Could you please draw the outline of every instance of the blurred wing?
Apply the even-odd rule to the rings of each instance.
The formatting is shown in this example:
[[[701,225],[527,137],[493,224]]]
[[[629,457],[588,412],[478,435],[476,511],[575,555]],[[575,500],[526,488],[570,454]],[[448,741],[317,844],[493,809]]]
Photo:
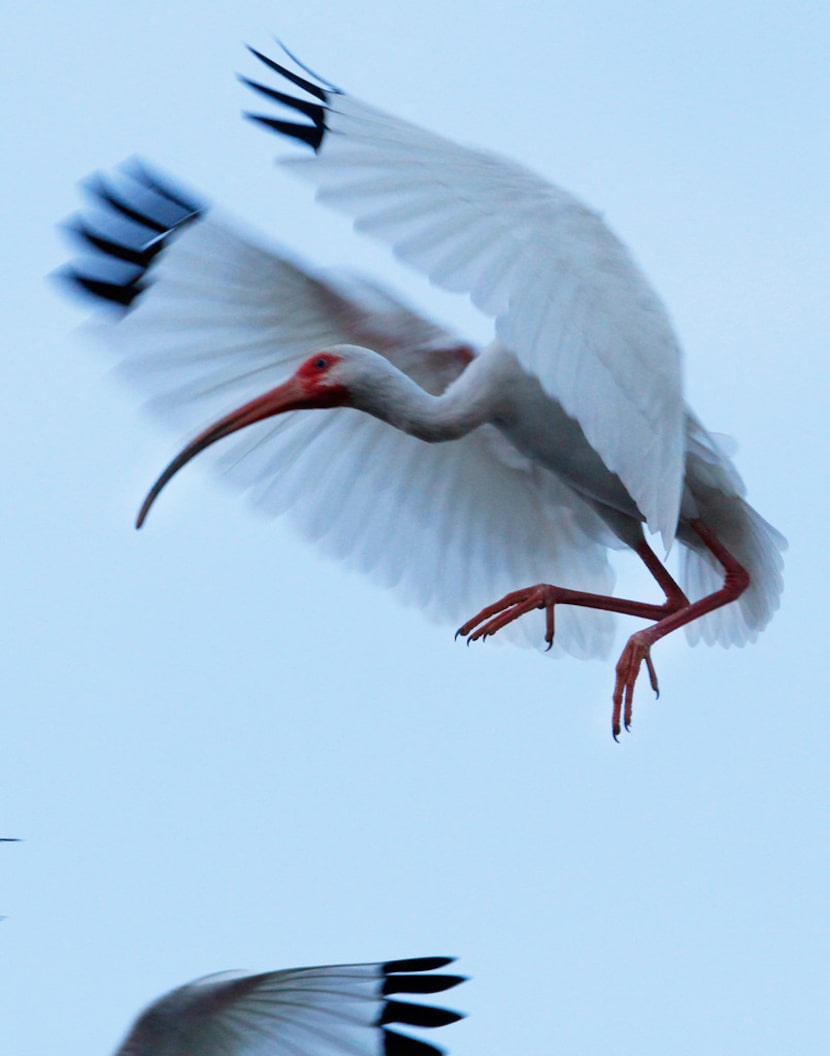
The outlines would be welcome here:
[[[255,52],[270,68],[317,99],[317,103],[246,81],[251,87],[309,119],[310,124],[256,116],[257,122],[314,147],[314,157],[285,159],[283,163],[318,187],[318,198],[356,218],[356,228],[390,244],[399,258],[426,273],[433,282],[449,290],[468,293],[481,310],[495,318],[497,335],[579,423],[592,445],[627,487],[653,531],[660,531],[667,546],[675,534],[683,479],[683,413],[680,351],[666,311],[623,245],[598,216],[569,194],[516,164],[489,153],[468,149],[389,115],[334,89],[321,87]]]
[[[578,589],[607,593],[613,584],[600,519],[569,488],[513,450],[494,429],[480,429],[457,441],[429,445],[353,409],[295,412],[252,426],[212,452],[232,481],[251,492],[255,504],[271,514],[288,512],[301,531],[332,555],[427,610],[432,617],[459,625],[477,610],[518,585],[563,580]],[[90,279],[89,268],[124,267],[120,259],[79,264],[70,277],[88,291],[130,308],[116,326],[104,323],[95,328],[122,357],[122,370],[152,398],[151,407],[178,425],[194,431],[284,380],[315,348],[342,342],[367,343],[383,352],[427,388],[440,391],[466,367],[472,350],[386,293],[358,280],[323,280],[283,255],[264,250],[193,208],[161,238],[165,242],[139,276],[136,263],[119,286],[112,275]],[[608,614],[573,608],[557,616],[557,648],[581,657],[602,654],[609,646],[613,620]],[[537,621],[518,621],[506,637],[541,647],[544,633],[542,613]],[[116,235],[101,216],[86,222],[114,246]],[[168,193],[154,181],[141,204],[157,215],[152,197]],[[132,199],[125,184],[116,200]]]
[[[447,958],[423,958],[382,963],[316,967],[247,975],[233,972],[210,976],[172,991],[151,1005],[136,1022],[115,1056],[438,1056],[445,1051],[416,1038],[388,1029],[388,1024],[439,1028],[463,1017],[451,1010],[394,999],[395,994],[431,994],[446,990],[465,980],[457,975],[423,974],[452,962]]]

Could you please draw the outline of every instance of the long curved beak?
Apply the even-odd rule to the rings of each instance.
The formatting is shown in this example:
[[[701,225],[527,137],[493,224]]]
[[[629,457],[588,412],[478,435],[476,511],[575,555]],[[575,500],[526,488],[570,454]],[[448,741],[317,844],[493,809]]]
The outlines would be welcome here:
[[[136,521],[136,528],[140,529],[157,497],[166,485],[179,470],[202,451],[215,442],[237,431],[264,419],[289,411],[319,405],[309,401],[307,391],[301,382],[292,377],[279,386],[245,404],[210,426],[186,446],[167,466],[150,489],[139,511]]]

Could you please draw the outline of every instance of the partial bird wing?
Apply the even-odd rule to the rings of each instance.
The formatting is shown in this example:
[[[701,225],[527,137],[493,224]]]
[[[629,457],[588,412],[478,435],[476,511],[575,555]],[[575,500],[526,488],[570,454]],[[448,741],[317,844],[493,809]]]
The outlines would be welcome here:
[[[272,514],[287,512],[301,531],[328,552],[426,610],[430,616],[458,626],[476,610],[521,583],[566,580],[577,588],[607,594],[614,582],[603,544],[608,538],[596,514],[566,486],[513,450],[494,429],[482,428],[457,441],[428,445],[358,411],[343,409],[292,413],[250,427],[214,454],[233,482],[250,491],[256,505]],[[93,184],[97,208],[70,226],[93,255],[76,263],[68,278],[87,292],[116,306],[116,326],[107,320],[93,328],[122,359],[121,370],[151,397],[151,408],[177,426],[197,432],[233,408],[279,384],[315,349],[338,343],[364,343],[386,355],[426,388],[439,393],[463,370],[473,353],[449,332],[424,319],[389,294],[353,277],[319,276],[286,255],[261,248],[135,164],[114,180]],[[557,616],[556,652],[564,650],[580,657],[603,655],[610,645],[613,621],[609,614],[571,607]],[[537,646],[543,643],[544,617],[516,622],[507,638]]]
[[[464,981],[459,975],[427,974],[452,962],[450,958],[421,958],[380,963],[300,968],[254,975],[230,973],[208,976],[170,992],[152,1004],[139,1017],[115,1056],[333,1056],[438,1056],[445,1051],[421,1040],[389,1029],[390,1024],[429,1028],[446,1025],[463,1018],[459,1013],[442,1008],[394,999],[393,994],[421,995],[442,992]]]
[[[378,110],[336,89],[303,78],[258,52],[253,52],[275,72],[312,96],[309,101],[246,79],[251,87],[309,120],[301,123],[257,115],[255,121],[314,148],[314,157],[283,159],[286,166],[318,187],[318,199],[355,217],[357,229],[390,244],[399,258],[426,273],[433,282],[449,290],[468,293],[477,307],[494,318],[498,337],[578,423],[607,466],[622,479],[653,531],[660,532],[668,548],[676,530],[683,479],[683,407],[680,351],[666,311],[625,248],[600,217],[567,192],[548,183],[523,167],[490,153],[463,147]]]

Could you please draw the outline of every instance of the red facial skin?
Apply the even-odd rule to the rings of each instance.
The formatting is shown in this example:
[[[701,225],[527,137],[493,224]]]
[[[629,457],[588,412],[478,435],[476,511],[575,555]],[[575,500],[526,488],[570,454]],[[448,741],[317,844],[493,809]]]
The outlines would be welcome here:
[[[180,469],[198,454],[216,441],[257,422],[293,410],[336,407],[349,403],[348,391],[341,385],[327,383],[330,370],[340,361],[340,357],[326,352],[311,357],[300,366],[293,376],[281,385],[250,401],[221,419],[202,432],[171,461],[149,491],[137,516],[136,529],[142,526],[155,500],[165,486]]]

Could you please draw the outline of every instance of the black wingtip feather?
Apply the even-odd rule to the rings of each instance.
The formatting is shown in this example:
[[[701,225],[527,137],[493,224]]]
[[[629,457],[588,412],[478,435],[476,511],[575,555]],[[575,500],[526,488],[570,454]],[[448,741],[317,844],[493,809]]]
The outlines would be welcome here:
[[[466,981],[466,977],[455,975],[436,975],[432,974],[420,975],[412,975],[403,974],[389,976],[385,979],[382,989],[383,996],[390,996],[396,994],[428,994],[439,993],[450,989]]]
[[[388,1030],[384,1030],[384,1056],[444,1056],[445,1050],[437,1047],[427,1042]]]
[[[248,45],[248,50],[258,59],[290,83],[295,85],[315,98],[318,102],[296,97],[278,89],[273,89],[242,75],[238,78],[248,87],[269,99],[294,110],[310,119],[313,124],[309,125],[248,113],[244,116],[282,135],[287,136],[312,147],[315,151],[319,151],[327,131],[326,123],[327,105],[332,94],[343,94],[340,90],[309,69],[280,43],[286,54],[293,62],[326,87],[305,78]]]
[[[126,201],[114,191],[100,174],[96,174],[83,182],[81,186],[96,200],[96,204],[105,203],[115,211],[130,220],[161,234],[166,231],[166,225],[155,219],[146,215]]]
[[[145,289],[146,284],[137,281],[121,284],[93,278],[70,269],[54,273],[54,278],[61,282],[67,283],[74,289],[92,297],[97,301],[109,302],[113,305],[124,308],[129,308],[138,295]]]
[[[71,218],[64,228],[70,237],[79,242],[87,252],[69,268],[56,273],[54,277],[74,290],[104,303],[127,310],[150,283],[145,278],[156,257],[178,231],[204,213],[205,206],[136,159],[131,159],[119,168],[114,179],[96,175],[84,182],[81,187],[94,198],[95,213]]]
[[[153,258],[162,248],[163,240],[159,238],[141,247],[135,247],[120,243],[99,234],[85,223],[83,219],[78,217],[68,221],[62,228],[71,237],[113,259],[145,269],[148,267]]]
[[[195,218],[205,213],[207,209],[206,204],[197,198],[189,195],[173,184],[169,178],[163,177],[145,162],[136,157],[131,157],[119,166],[120,170],[129,176],[137,183],[142,185],[170,203],[181,208],[187,215],[179,223],[190,217]]]
[[[293,138],[312,147],[316,151],[318,151],[324,138],[325,130],[314,125],[305,125],[271,118],[247,112],[243,115],[249,119],[283,135]]]
[[[384,1056],[443,1056],[444,1050],[424,1041],[391,1030],[385,1025],[393,1023],[416,1027],[431,1028],[445,1026],[463,1018],[463,1014],[452,1010],[387,999],[377,1025],[383,1028]],[[437,993],[451,988],[466,980],[463,976],[444,974],[419,974],[446,967],[456,959],[451,957],[422,957],[387,961],[381,966],[384,976],[382,992],[384,996],[401,993],[416,994]]]
[[[314,71],[298,58],[279,38],[275,38],[276,43],[291,60],[311,77],[327,88],[331,93],[338,94],[343,94],[343,91],[331,82]]]
[[[408,958],[388,961],[383,964],[382,969],[384,973],[409,972],[424,972],[446,967],[457,959],[453,957],[445,957],[435,956],[433,957]]]
[[[270,68],[297,86],[301,88],[324,103],[327,102],[327,92],[319,86],[295,73],[248,45],[248,49],[253,55]]]
[[[444,1026],[458,1021],[463,1018],[462,1014],[448,1009],[393,1000],[388,1000],[385,1005],[377,1025],[396,1024],[429,1028]]]
[[[238,79],[248,87],[257,92],[284,105],[294,109],[310,118],[316,126],[322,127],[324,119],[324,107],[320,104],[300,99],[252,80],[242,75],[238,75]]]

